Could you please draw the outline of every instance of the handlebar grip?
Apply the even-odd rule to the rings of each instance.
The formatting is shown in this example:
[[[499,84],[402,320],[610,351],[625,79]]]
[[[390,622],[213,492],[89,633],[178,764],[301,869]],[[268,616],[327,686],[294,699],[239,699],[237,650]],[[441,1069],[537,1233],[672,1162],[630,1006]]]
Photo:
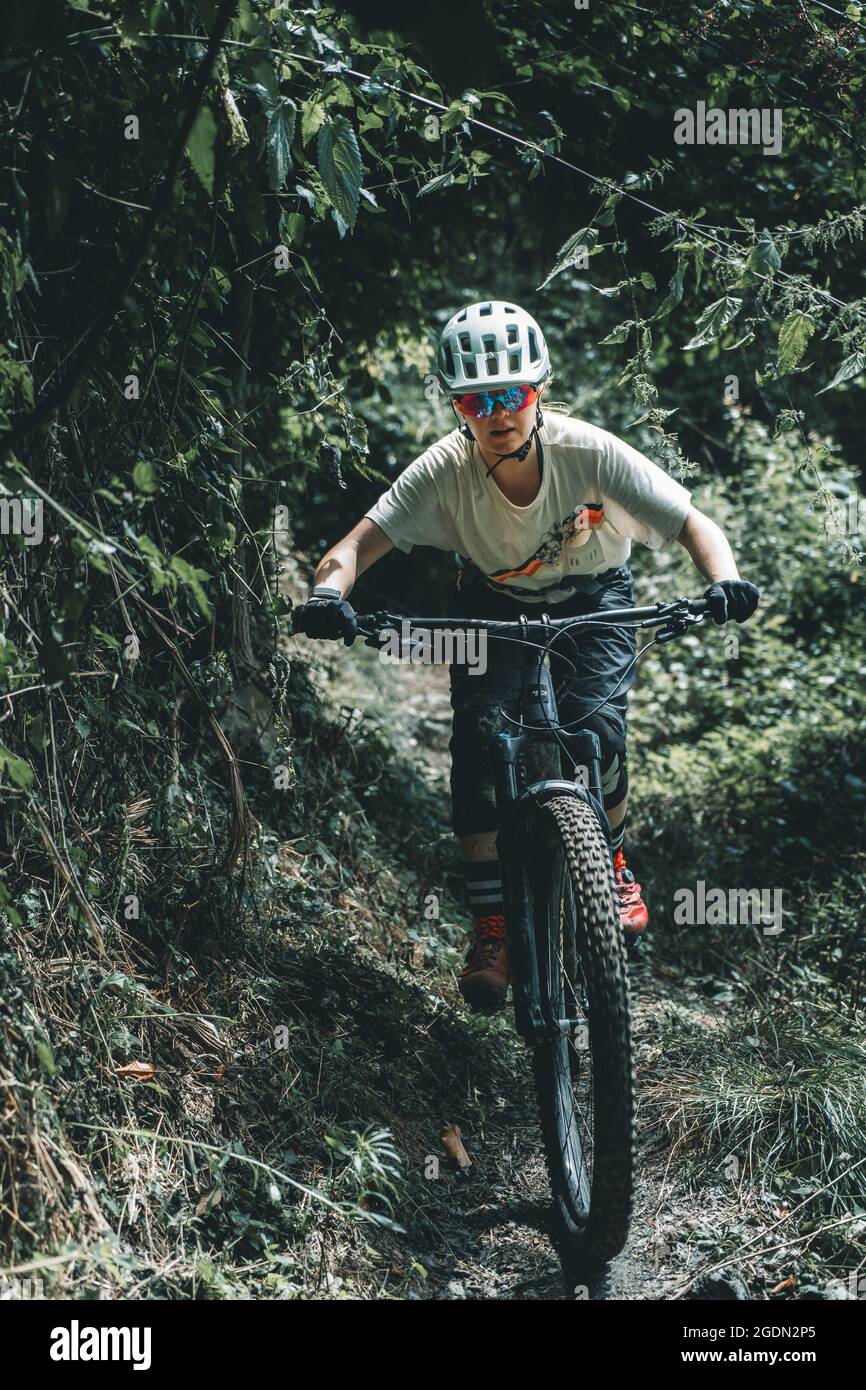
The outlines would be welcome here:
[[[709,606],[707,600],[703,598],[699,600],[689,600],[688,605],[689,612],[694,615],[701,615],[709,612]]]

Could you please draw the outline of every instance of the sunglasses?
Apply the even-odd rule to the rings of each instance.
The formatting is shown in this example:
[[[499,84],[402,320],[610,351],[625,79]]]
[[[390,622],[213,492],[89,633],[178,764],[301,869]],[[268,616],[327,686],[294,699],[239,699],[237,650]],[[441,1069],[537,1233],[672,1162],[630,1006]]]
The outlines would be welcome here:
[[[475,417],[491,416],[496,405],[501,404],[506,411],[514,413],[522,411],[537,400],[539,393],[536,387],[529,385],[516,385],[492,391],[484,391],[464,394],[453,397],[456,409],[465,415]]]

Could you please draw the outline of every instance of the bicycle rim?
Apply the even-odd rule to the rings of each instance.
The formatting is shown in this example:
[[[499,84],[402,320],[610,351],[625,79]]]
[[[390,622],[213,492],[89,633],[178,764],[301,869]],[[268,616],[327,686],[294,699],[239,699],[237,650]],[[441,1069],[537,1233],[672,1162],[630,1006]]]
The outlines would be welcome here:
[[[631,1202],[633,1159],[633,1090],[627,985],[620,928],[610,886],[609,857],[594,811],[576,798],[556,798],[543,809],[533,838],[531,868],[538,964],[547,1023],[547,1039],[534,1050],[536,1085],[559,1236],[568,1254],[602,1261],[610,1258],[625,1243]]]

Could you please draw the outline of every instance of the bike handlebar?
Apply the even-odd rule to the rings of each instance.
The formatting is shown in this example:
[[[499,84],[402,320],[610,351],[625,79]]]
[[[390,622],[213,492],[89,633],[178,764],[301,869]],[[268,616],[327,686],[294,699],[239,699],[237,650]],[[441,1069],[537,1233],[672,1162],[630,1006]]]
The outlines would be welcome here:
[[[596,625],[600,623],[626,623],[644,626],[660,626],[668,622],[682,625],[682,629],[701,619],[709,609],[705,599],[694,600],[680,598],[673,603],[639,607],[595,610],[569,617],[551,618],[543,612],[538,618],[520,617],[515,620],[496,620],[480,618],[425,618],[391,614],[383,611],[370,614],[357,615],[358,632],[365,637],[374,637],[387,628],[399,628],[402,623],[409,622],[413,628],[434,631],[461,629],[469,631],[485,630],[491,633],[511,633],[525,635],[547,635],[556,631],[581,625]]]

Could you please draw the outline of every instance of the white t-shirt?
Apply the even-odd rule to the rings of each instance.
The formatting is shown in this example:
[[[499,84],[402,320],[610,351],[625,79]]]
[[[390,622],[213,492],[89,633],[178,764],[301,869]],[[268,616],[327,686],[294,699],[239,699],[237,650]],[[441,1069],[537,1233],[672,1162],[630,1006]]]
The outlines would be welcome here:
[[[476,446],[456,429],[415,458],[365,515],[377,523],[396,547],[408,553],[416,543],[456,552],[476,564],[489,588],[528,602],[558,602],[569,598],[583,577],[626,564],[633,539],[653,549],[667,548],[678,535],[689,511],[690,493],[662,468],[616,436],[589,423],[547,411],[540,436],[543,453],[543,474],[539,494],[527,507],[510,503],[487,470]]]

